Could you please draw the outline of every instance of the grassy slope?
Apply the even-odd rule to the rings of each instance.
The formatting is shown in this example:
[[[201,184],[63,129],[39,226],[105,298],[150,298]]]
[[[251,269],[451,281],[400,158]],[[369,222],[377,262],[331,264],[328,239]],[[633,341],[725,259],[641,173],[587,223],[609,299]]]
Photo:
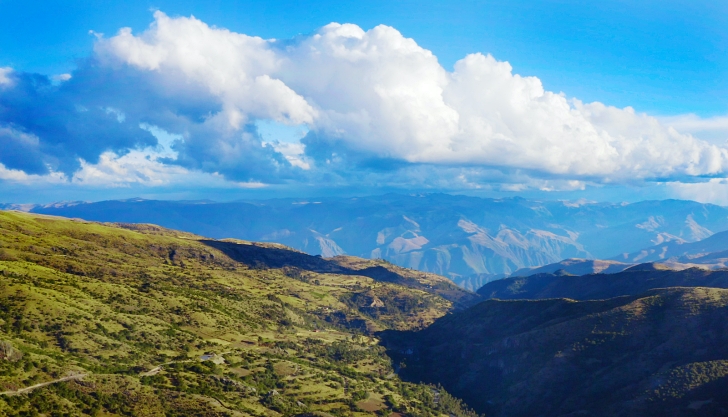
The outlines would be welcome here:
[[[414,333],[392,332],[384,337],[394,358],[405,363],[403,375],[414,380],[437,381],[481,411],[503,416],[563,415],[626,416],[658,415],[663,416],[722,415],[728,411],[728,307],[728,290],[709,288],[670,288],[652,290],[642,295],[621,297],[599,301],[577,301],[562,299],[501,301],[489,300],[463,312],[444,317],[423,331]]]
[[[0,391],[11,391],[77,373],[87,373],[86,378],[45,386],[28,394],[0,397],[0,415],[235,415],[272,416],[317,412],[348,416],[397,411],[414,415],[467,414],[454,399],[443,392],[436,404],[432,387],[401,382],[392,371],[390,361],[371,333],[386,328],[405,330],[423,327],[452,309],[454,303],[475,299],[472,295],[397,272],[393,283],[355,273],[357,268],[301,254],[283,247],[206,240],[190,234],[145,225],[107,225],[11,212],[0,212],[0,340],[9,342],[23,357],[0,361]],[[215,354],[211,360],[200,360],[203,354]]]

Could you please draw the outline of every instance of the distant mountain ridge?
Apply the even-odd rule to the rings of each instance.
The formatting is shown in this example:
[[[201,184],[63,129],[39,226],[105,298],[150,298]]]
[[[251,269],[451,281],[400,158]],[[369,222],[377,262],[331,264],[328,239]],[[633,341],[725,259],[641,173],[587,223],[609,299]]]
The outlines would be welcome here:
[[[613,257],[613,260],[625,262],[658,262],[670,260],[674,262],[706,264],[716,267],[725,267],[728,259],[728,231],[723,231],[712,235],[702,240],[695,242],[688,242],[681,239],[663,243],[630,253],[626,253]]]
[[[523,268],[509,275],[508,278],[525,277],[543,274],[574,275],[579,276],[593,274],[613,274],[628,270],[667,270],[680,271],[691,268],[697,268],[707,270],[727,269],[728,265],[728,250],[718,252],[704,253],[697,255],[686,255],[679,258],[673,257],[664,260],[639,263],[626,263],[613,260],[585,259],[572,258],[539,267]],[[486,280],[483,285],[498,279],[505,278],[505,276],[496,277]]]
[[[617,273],[636,265],[634,264],[609,260],[583,259],[572,258],[539,267],[529,268],[524,268],[517,271],[510,275],[510,277],[522,277],[546,273],[553,273],[560,271],[573,275],[582,275],[602,273],[606,274]]]
[[[653,289],[671,287],[707,287],[728,289],[728,270],[712,271],[695,268],[678,271],[652,264],[641,264],[615,274],[592,274],[579,276],[543,273],[526,277],[512,277],[487,283],[476,292],[487,299],[499,299],[503,300],[563,298],[583,300],[605,299],[627,295],[639,294]]]
[[[627,204],[527,200],[522,198],[490,199],[442,194],[410,195],[389,195],[355,198],[284,199],[222,203],[203,201],[157,201],[138,199],[92,203],[76,202],[29,206],[7,205],[3,207],[97,221],[157,224],[215,238],[236,238],[255,241],[277,242],[308,253],[331,257],[344,254],[366,258],[381,258],[401,266],[447,276],[463,287],[474,289],[487,281],[509,275],[519,270],[546,265],[570,258],[609,259],[619,254],[636,252],[651,246],[673,242],[694,242],[728,229],[728,209],[720,206],[677,200],[651,201]]]

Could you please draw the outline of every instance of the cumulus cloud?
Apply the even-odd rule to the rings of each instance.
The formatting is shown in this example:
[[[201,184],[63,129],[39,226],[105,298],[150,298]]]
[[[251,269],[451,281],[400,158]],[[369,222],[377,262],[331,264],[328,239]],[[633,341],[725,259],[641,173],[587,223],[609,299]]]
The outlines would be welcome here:
[[[95,163],[103,152],[114,151],[122,154],[135,147],[152,145],[156,142],[151,135],[132,123],[120,123],[116,115],[108,112],[105,108],[93,103],[104,97],[98,97],[93,93],[98,90],[96,85],[83,85],[80,94],[77,89],[78,85],[70,85],[71,81],[59,86],[54,86],[49,78],[41,75],[14,72],[11,87],[0,89],[0,128],[1,142],[0,163],[15,169],[20,169],[30,174],[47,174],[54,171],[63,172],[69,176],[79,168],[81,159]],[[95,79],[96,84],[102,80]]]
[[[59,185],[66,184],[81,187],[93,187],[101,189],[116,188],[128,188],[134,186],[153,187],[173,187],[177,186],[192,187],[211,187],[219,189],[230,188],[261,188],[267,185],[259,182],[238,182],[226,180],[221,174],[190,171],[180,166],[164,164],[160,161],[169,155],[169,151],[163,147],[157,147],[134,150],[119,156],[113,152],[103,152],[94,164],[80,159],[80,167],[72,176],[68,176],[61,172],[53,171],[43,175],[29,174],[22,170],[9,168],[0,162],[0,179],[26,185],[55,184]]]
[[[67,182],[66,177],[61,173],[54,172],[46,175],[41,175],[29,174],[21,170],[11,169],[0,163],[0,180],[11,181],[17,183],[30,185],[31,184],[63,184]]]
[[[728,156],[726,151],[662,125],[653,117],[637,113],[631,108],[620,109],[597,103],[584,103],[543,89],[541,81],[534,77],[523,77],[513,74],[509,64],[496,61],[493,57],[474,54],[456,63],[451,83],[445,91],[447,102],[457,109],[460,119],[460,131],[451,139],[450,152],[427,156],[428,161],[444,158],[458,162],[480,163],[516,167],[569,176],[601,178],[605,180],[623,180],[629,178],[651,178],[669,176],[715,174],[725,169]]]
[[[80,184],[93,185],[126,186],[133,184],[142,184],[151,186],[166,185],[175,177],[179,177],[188,173],[184,168],[166,165],[154,159],[150,158],[148,152],[134,150],[122,156],[109,152],[103,153],[96,164],[91,164],[85,161],[81,161],[81,169],[73,175],[72,181]]]
[[[381,25],[366,31],[356,25],[331,23],[312,34],[285,40],[268,40],[210,26],[193,17],[171,17],[156,11],[152,26],[138,35],[126,27],[110,38],[99,36],[92,56],[59,84],[40,76],[0,69],[0,164],[31,174],[62,172],[78,181],[113,181],[114,177],[132,181],[200,171],[244,183],[308,182],[340,184],[387,181],[421,185],[439,184],[448,187],[474,187],[499,181],[505,189],[580,189],[591,183],[612,183],[720,176],[728,167],[728,151],[722,142],[700,140],[691,134],[690,119],[662,120],[627,108],[620,109],[599,103],[587,103],[545,90],[539,78],[516,75],[508,63],[483,54],[471,54],[456,63],[452,72],[443,68],[433,54],[391,27]],[[277,141],[261,137],[260,121],[290,126],[305,126],[306,136],[297,141]],[[170,154],[150,161],[138,155],[139,150],[159,143],[145,126],[153,126],[175,135]]]
[[[201,84],[222,102],[222,110],[211,118],[235,130],[250,118],[268,118],[290,123],[307,123],[315,134],[308,140],[329,142],[324,148],[334,149],[342,144],[349,153],[364,152],[378,157],[400,159],[411,163],[460,164],[513,167],[575,177],[602,177],[610,180],[718,174],[726,168],[727,151],[660,124],[657,119],[625,109],[567,99],[564,95],[545,91],[539,79],[514,75],[509,64],[481,54],[471,54],[456,64],[454,72],[445,71],[432,53],[388,26],[379,26],[367,32],[355,25],[329,24],[311,36],[284,42],[255,38],[210,27],[192,18],[170,18],[157,11],[155,24],[146,32],[136,37],[126,28],[115,37],[97,43],[97,53],[113,57],[138,68],[180,77],[180,82]]]
[[[717,145],[724,146],[728,143],[728,116],[719,116],[704,118],[698,116],[694,114],[681,115],[659,118],[664,125],[672,127],[678,131],[697,135]]]
[[[219,99],[223,111],[208,119],[209,123],[226,124],[228,128],[238,129],[251,119],[270,119],[297,124],[312,122],[315,111],[304,99],[280,80],[270,76],[280,68],[282,58],[272,51],[268,42],[262,39],[211,27],[193,18],[170,18],[160,11],[154,13],[155,23],[142,36],[134,36],[129,28],[124,28],[115,36],[109,39],[102,39],[96,44],[95,51],[103,60],[123,62],[141,70],[152,71],[173,78],[182,84],[195,84],[205,88],[212,95]]]

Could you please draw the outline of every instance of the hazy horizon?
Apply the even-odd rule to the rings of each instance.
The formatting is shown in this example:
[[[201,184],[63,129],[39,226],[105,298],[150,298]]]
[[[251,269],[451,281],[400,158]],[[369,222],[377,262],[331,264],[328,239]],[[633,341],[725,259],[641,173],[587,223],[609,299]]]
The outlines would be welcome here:
[[[294,195],[289,196],[269,195],[254,196],[224,199],[225,198],[164,198],[164,196],[136,196],[115,198],[47,200],[32,201],[28,200],[8,201],[0,201],[0,205],[44,205],[70,203],[96,203],[110,201],[130,201],[134,200],[189,203],[203,202],[212,203],[261,202],[279,200],[289,200],[306,201],[369,198],[388,195],[409,196],[447,195],[457,197],[469,197],[487,200],[497,200],[520,199],[533,201],[556,202],[564,202],[584,204],[633,204],[652,201],[664,201],[669,200],[695,202],[705,204],[710,204],[722,207],[728,207],[728,204],[720,204],[705,202],[687,198],[678,198],[672,197],[623,200],[592,199],[581,196],[570,198],[555,195],[550,198],[548,194],[537,196],[507,194],[499,195],[480,195],[469,193],[464,193],[440,191],[423,191],[419,192],[393,191],[383,192],[361,193],[349,192],[345,195],[337,194],[315,194],[298,196]]]

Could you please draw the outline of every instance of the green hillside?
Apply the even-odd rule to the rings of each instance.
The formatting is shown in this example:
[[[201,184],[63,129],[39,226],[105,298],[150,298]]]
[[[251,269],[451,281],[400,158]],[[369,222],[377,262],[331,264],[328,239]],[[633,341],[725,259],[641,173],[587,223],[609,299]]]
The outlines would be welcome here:
[[[439,387],[401,382],[373,333],[387,329],[408,330],[422,328],[452,310],[472,305],[478,298],[438,277],[398,268],[385,263],[342,258],[331,260],[312,257],[282,246],[233,241],[216,241],[148,225],[109,225],[10,212],[0,213],[0,415],[45,416],[285,416],[303,414],[326,416],[405,415],[420,416],[473,414]]]
[[[468,310],[441,318],[425,330],[418,332],[385,332],[384,339],[390,354],[402,366],[401,375],[415,381],[436,381],[480,411],[495,416],[701,416],[727,415],[728,408],[728,290],[711,288],[668,288],[652,290],[641,295],[620,297],[597,301],[576,301],[567,299],[523,300],[508,301],[488,300]]]

